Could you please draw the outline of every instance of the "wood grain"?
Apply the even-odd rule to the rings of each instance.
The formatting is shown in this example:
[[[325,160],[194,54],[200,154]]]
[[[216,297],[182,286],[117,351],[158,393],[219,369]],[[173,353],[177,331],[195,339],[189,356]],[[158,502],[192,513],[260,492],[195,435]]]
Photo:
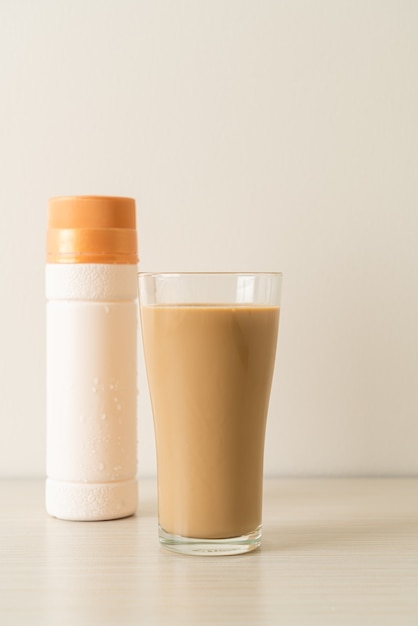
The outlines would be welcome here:
[[[140,480],[140,508],[138,516],[111,522],[65,522],[48,517],[44,510],[42,481],[0,481],[0,624],[7,626],[24,625],[111,625],[168,624],[185,626],[235,624],[332,625],[418,625],[418,479],[270,479],[265,481],[264,536],[262,548],[254,553],[231,557],[186,557],[162,551],[157,540],[155,481]]]

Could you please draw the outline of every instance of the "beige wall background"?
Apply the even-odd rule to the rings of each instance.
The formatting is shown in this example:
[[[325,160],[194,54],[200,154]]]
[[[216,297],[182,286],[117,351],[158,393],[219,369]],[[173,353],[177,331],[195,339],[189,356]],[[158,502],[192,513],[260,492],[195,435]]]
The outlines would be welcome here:
[[[266,451],[266,473],[289,475],[418,474],[418,3],[414,0],[88,0],[0,0],[0,277],[1,281],[0,370],[0,476],[40,476],[44,475],[45,387],[44,239],[47,197],[65,194],[111,194],[136,197],[142,270],[282,270],[285,276],[279,348],[272,394]],[[139,470],[142,475],[155,473],[152,421],[143,362],[139,364]]]

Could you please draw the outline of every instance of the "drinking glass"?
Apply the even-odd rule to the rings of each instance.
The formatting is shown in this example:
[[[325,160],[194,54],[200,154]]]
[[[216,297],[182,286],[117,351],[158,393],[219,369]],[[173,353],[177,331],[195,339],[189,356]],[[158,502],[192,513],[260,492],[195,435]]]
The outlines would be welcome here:
[[[260,546],[262,534],[263,459],[266,421],[275,359],[279,320],[282,275],[278,273],[141,273],[139,277],[139,295],[144,354],[153,413],[157,460],[159,539],[164,547],[183,554],[216,555],[240,554]]]

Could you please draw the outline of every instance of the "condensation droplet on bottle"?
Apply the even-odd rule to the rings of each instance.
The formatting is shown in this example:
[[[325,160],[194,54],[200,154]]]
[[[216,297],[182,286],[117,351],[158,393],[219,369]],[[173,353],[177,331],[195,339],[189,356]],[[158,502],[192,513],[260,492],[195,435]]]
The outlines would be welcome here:
[[[104,308],[105,313],[108,314],[110,311],[110,307],[106,305]]]
[[[101,418],[102,421],[104,421],[108,418],[107,417],[106,413],[102,413]]]

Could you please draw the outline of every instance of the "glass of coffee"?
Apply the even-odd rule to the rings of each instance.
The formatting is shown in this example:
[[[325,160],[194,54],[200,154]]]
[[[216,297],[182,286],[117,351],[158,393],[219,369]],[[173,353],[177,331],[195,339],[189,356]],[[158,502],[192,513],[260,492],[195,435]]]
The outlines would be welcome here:
[[[164,547],[183,554],[212,555],[240,554],[256,549],[261,544],[264,439],[270,392],[275,360],[279,320],[282,275],[277,273],[147,273],[139,275],[139,293],[142,331],[146,368],[153,412],[157,459],[159,538]]]

